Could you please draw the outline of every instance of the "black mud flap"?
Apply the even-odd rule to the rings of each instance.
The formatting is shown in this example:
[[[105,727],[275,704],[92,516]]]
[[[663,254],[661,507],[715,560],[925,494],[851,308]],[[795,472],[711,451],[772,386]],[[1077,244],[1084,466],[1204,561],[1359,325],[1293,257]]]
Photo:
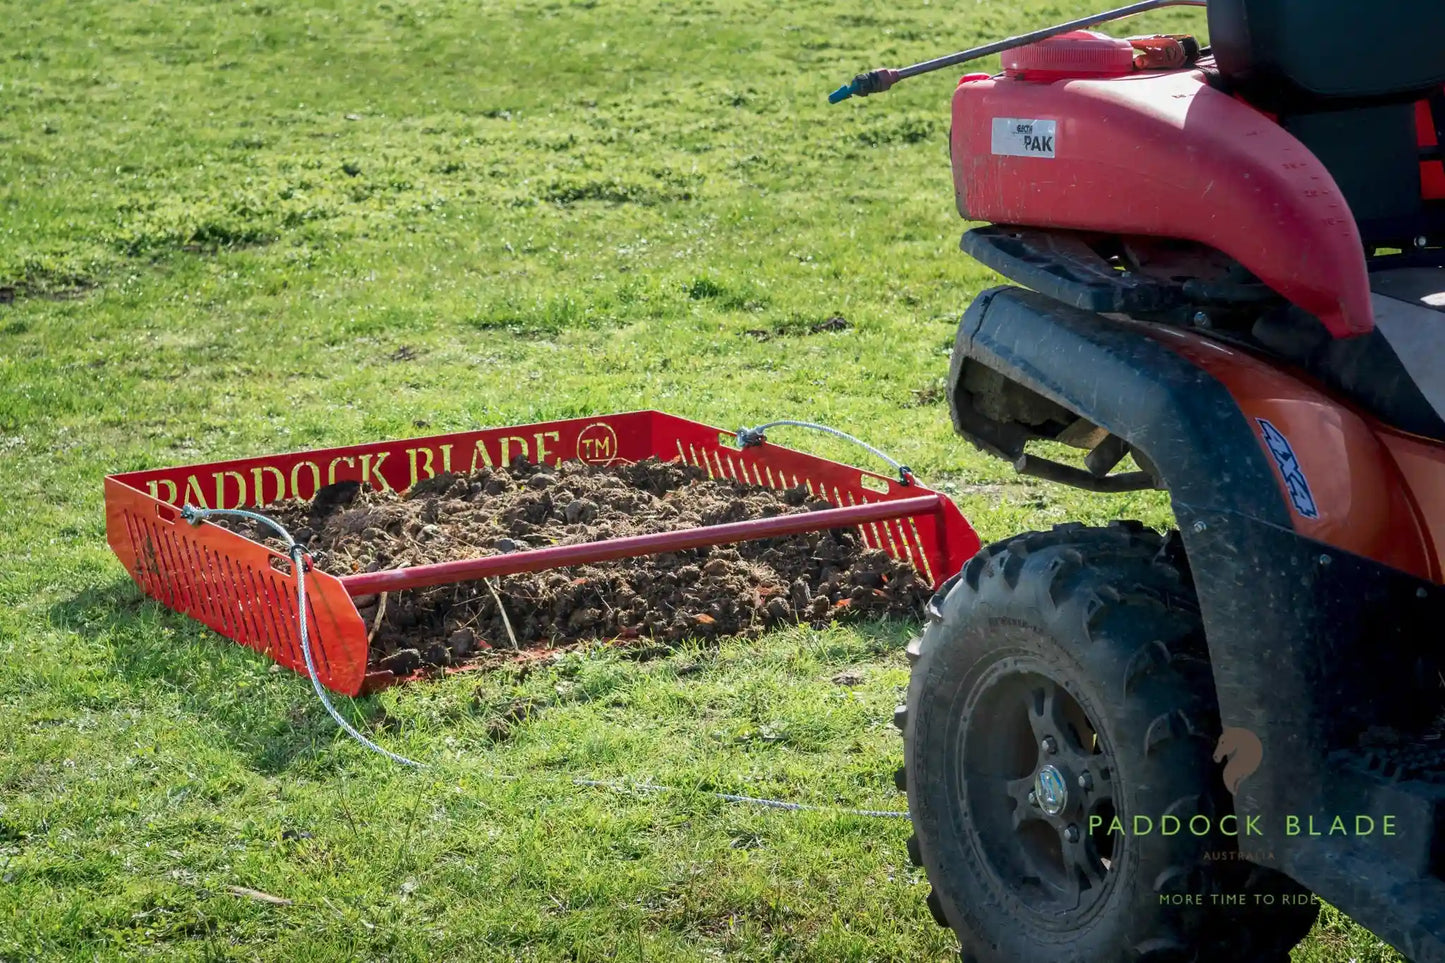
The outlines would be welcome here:
[[[1261,834],[1238,840],[1253,861],[1282,870],[1421,963],[1445,960],[1445,743],[1429,740],[1431,720],[1445,708],[1445,589],[1299,535],[1264,449],[1224,384],[1132,323],[1113,320],[1016,287],[981,293],[960,324],[950,377],[950,403],[957,430],[985,449],[1013,457],[1025,438],[978,412],[961,382],[965,364],[978,364],[1118,436],[1146,456],[1171,496],[1203,615],[1224,731],[1217,753],[1239,780],[1234,803],[1242,826],[1252,816]],[[1344,817],[1350,834],[1329,834],[1335,816]],[[1263,755],[1255,761],[1247,748],[1256,739]],[[1374,832],[1355,836],[1353,829],[1373,824]]]

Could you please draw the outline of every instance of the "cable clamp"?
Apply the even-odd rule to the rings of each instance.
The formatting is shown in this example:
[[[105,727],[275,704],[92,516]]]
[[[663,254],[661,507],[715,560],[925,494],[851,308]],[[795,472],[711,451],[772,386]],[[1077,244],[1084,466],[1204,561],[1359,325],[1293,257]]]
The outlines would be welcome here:
[[[745,448],[754,447],[763,443],[766,441],[766,436],[761,428],[750,428],[744,427],[737,430],[736,437],[740,448]]]

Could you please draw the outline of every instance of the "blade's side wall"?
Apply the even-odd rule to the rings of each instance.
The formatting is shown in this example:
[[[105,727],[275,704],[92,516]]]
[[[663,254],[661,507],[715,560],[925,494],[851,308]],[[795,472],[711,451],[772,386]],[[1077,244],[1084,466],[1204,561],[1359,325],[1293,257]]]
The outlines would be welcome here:
[[[192,525],[180,519],[176,510],[112,478],[106,480],[107,530],[111,546],[139,588],[159,602],[303,674],[306,670],[298,632],[296,581],[290,560],[240,535],[211,524]],[[360,692],[367,659],[367,632],[349,596],[336,578],[317,571],[308,574],[308,625],[318,681],[332,690],[351,696]]]

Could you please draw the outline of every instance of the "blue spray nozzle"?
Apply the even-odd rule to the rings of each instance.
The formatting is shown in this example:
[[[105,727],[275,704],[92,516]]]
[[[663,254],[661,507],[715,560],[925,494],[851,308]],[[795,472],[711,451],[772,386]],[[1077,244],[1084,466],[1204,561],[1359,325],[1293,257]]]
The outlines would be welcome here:
[[[828,98],[829,103],[838,103],[850,98],[854,92],[854,85],[850,83],[842,86],[830,94]]]

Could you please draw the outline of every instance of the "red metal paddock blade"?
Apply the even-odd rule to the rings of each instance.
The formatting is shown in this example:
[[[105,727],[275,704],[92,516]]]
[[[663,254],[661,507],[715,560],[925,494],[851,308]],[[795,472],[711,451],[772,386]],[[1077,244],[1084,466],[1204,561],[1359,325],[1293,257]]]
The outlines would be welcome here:
[[[350,696],[392,681],[367,672],[367,631],[351,599],[351,594],[478,578],[520,565],[564,565],[843,525],[856,526],[865,545],[909,561],[935,588],[979,549],[979,539],[951,501],[927,489],[769,443],[738,449],[733,433],[657,411],[642,411],[112,475],[105,479],[107,534],[111,547],[141,589],[165,605],[297,671],[305,671],[297,633],[295,583],[289,559],[241,535],[214,525],[191,526],[180,519],[178,507],[254,508],[282,499],[311,499],[321,487],[340,481],[357,481],[378,489],[402,491],[439,473],[505,465],[517,457],[553,465],[565,460],[605,466],[656,457],[702,467],[711,476],[776,489],[801,486],[839,508],[629,539],[551,548],[420,568],[338,578],[316,571],[307,574],[310,625],[319,681],[334,691]]]

